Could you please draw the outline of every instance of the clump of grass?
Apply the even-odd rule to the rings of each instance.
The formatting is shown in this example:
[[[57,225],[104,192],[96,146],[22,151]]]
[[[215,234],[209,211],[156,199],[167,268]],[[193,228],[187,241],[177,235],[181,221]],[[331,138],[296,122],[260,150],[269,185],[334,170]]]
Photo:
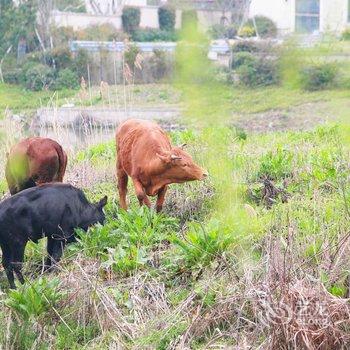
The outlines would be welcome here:
[[[23,286],[18,290],[11,290],[8,295],[7,299],[5,301],[5,305],[15,312],[20,319],[24,321],[27,321],[31,319],[36,318],[48,313],[49,311],[53,312],[54,307],[57,306],[58,301],[63,297],[62,293],[58,290],[59,280],[55,279],[48,280],[45,278],[39,278],[29,286]]]
[[[257,173],[256,177],[261,179],[266,178],[273,180],[280,180],[292,176],[292,166],[293,154],[288,150],[280,146],[274,151],[270,151],[264,155],[262,157],[260,161],[260,167]]]
[[[126,211],[120,210],[116,213],[116,218],[111,217],[105,225],[97,225],[90,229],[88,234],[78,230],[79,240],[79,244],[70,250],[75,251],[83,251],[86,256],[100,258],[102,262],[101,267],[123,274],[127,274],[145,265],[150,261],[153,249],[163,242],[168,240],[170,235],[177,229],[178,224],[176,219],[155,212],[144,206],[143,207]]]
[[[211,221],[208,225],[204,226],[203,225],[194,223],[190,226],[182,239],[174,236],[172,240],[178,250],[178,254],[185,267],[190,270],[197,266],[204,267],[212,261],[221,256],[237,241],[237,239],[232,231],[232,228],[228,227],[223,227],[219,221]]]

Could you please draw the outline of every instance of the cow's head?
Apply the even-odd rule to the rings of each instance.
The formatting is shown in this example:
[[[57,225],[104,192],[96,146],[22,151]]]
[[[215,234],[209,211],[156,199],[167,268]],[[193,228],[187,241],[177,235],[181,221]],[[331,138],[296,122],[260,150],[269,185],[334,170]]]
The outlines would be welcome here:
[[[82,230],[86,231],[92,226],[99,223],[99,224],[103,225],[105,221],[105,215],[103,209],[104,207],[107,203],[107,196],[104,196],[99,202],[95,203],[89,203],[88,205],[83,212],[81,217],[80,218],[79,228],[84,229]]]
[[[104,224],[105,220],[105,215],[103,209],[104,207],[107,203],[107,195],[100,200],[100,201],[96,203],[90,204],[88,208],[84,211],[81,224],[81,228],[87,232],[88,228],[98,223],[102,225]]]
[[[107,196],[104,196],[100,201],[94,204],[95,210],[94,217],[95,215],[94,219],[96,222],[97,223],[104,224],[105,220],[105,215],[103,209],[107,203]]]
[[[156,153],[161,162],[163,167],[162,176],[167,179],[172,183],[180,183],[189,181],[200,180],[204,180],[208,175],[208,173],[196,164],[194,162],[191,156],[187,152],[183,150],[183,146],[179,147],[174,147],[169,151],[164,151],[161,153]]]

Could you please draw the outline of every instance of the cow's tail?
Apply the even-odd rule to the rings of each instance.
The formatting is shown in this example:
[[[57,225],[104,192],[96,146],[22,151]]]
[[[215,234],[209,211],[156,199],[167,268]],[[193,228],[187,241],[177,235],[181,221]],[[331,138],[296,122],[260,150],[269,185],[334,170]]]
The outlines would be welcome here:
[[[56,143],[54,146],[56,150],[58,156],[59,162],[59,167],[57,175],[57,180],[58,182],[62,182],[66,170],[67,162],[67,155],[60,145]]]

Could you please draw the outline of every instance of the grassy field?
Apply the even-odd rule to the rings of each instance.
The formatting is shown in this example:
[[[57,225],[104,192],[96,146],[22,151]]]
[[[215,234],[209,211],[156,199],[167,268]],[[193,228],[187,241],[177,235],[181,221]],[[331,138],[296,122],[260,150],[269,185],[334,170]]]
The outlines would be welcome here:
[[[119,209],[114,175],[115,151],[114,142],[110,140],[71,155],[66,180],[84,189],[91,200],[108,194],[107,224],[92,228],[88,234],[79,233],[79,242],[67,248],[62,261],[54,273],[43,275],[36,272],[45,253],[45,243],[27,245],[25,269],[27,284],[15,291],[8,291],[6,278],[1,275],[0,342],[4,349],[185,349],[311,348],[334,349],[349,346],[350,315],[349,294],[350,210],[350,157],[347,123],[349,115],[349,90],[336,90],[310,93],[281,87],[250,90],[226,88],[210,95],[204,92],[205,101],[191,100],[196,93],[186,95],[186,91],[163,85],[152,89],[147,86],[130,87],[135,104],[175,104],[187,109],[186,129],[170,133],[174,144],[187,143],[189,153],[211,173],[209,181],[172,186],[163,215],[139,207],[131,187],[129,193],[131,208],[127,213]],[[1,106],[15,109],[34,108],[48,97],[49,93],[21,93],[13,87],[1,86]],[[291,112],[283,131],[270,131],[269,120],[276,111]],[[250,132],[249,124],[256,122],[257,113],[266,125],[256,133]],[[198,108],[197,102],[203,104],[196,117],[205,116],[209,119],[193,125],[190,118]],[[92,98],[93,104],[108,105],[95,89]],[[310,120],[304,130],[294,131],[295,124],[305,119]],[[236,130],[230,125],[239,119],[246,131]],[[67,100],[59,98],[59,103],[79,101],[78,95],[72,95]],[[318,113],[330,123],[314,117]],[[15,97],[22,99],[22,107]]]
[[[32,110],[49,105],[54,105],[57,103],[64,104],[65,99],[75,94],[75,91],[68,90],[60,92],[44,91],[35,92],[27,90],[15,85],[11,85],[5,84],[0,83],[0,110],[2,114],[6,109],[11,110],[15,112],[21,111]]]

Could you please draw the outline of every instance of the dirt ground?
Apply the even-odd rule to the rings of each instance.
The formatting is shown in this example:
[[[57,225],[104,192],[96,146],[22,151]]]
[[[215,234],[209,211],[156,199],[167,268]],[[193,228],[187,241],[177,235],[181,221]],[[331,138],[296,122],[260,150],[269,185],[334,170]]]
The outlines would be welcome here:
[[[260,133],[281,131],[294,130],[306,130],[311,129],[319,125],[337,121],[339,117],[328,102],[321,102],[323,101],[303,104],[283,110],[271,110],[260,113],[239,115],[234,119],[233,124],[249,133]]]

